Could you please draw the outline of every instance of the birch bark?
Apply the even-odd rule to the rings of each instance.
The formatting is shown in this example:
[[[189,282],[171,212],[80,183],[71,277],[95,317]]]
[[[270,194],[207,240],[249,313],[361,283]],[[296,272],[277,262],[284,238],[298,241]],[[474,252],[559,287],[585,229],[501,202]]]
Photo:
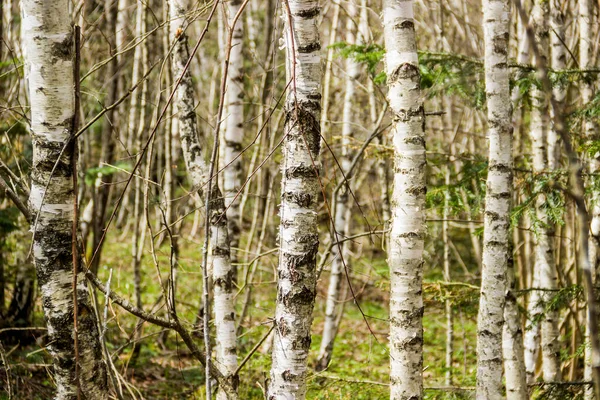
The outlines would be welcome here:
[[[227,394],[222,390],[218,390],[217,399],[236,399],[237,378],[234,374],[237,367],[235,321],[235,311],[233,301],[233,271],[230,259],[230,252],[224,201],[217,184],[213,182],[214,187],[211,196],[211,210],[207,221],[211,226],[210,242],[214,296],[215,325],[217,336],[217,367],[233,387],[233,393]],[[208,168],[204,162],[202,148],[198,134],[194,100],[194,88],[190,72],[184,68],[189,58],[187,36],[185,32],[188,23],[186,19],[190,6],[189,0],[171,0],[170,5],[172,38],[173,42],[172,68],[175,79],[183,76],[176,93],[175,108],[179,133],[181,140],[183,154],[190,179],[195,190],[201,192],[207,181]]]
[[[512,135],[511,114],[512,110],[509,88],[509,73],[507,65],[510,13],[510,5],[508,0],[483,0],[484,20],[485,68],[489,148],[489,161],[484,222],[484,241],[482,259],[482,275],[477,330],[477,399],[503,399],[502,366],[502,338],[505,298],[508,289],[507,280],[507,272],[512,259],[512,250],[510,244],[510,212],[512,192]]]
[[[224,107],[227,113],[224,124],[223,163],[225,169],[223,173],[223,188],[227,210],[228,227],[231,250],[231,258],[233,262],[237,262],[237,249],[239,245],[240,231],[240,203],[238,194],[242,184],[242,160],[240,155],[244,133],[244,103],[243,42],[243,21],[241,17],[233,27],[233,20],[241,6],[242,0],[231,0],[227,3],[227,13],[228,29],[233,30]]]
[[[230,244],[228,233],[225,203],[218,187],[214,184],[209,219],[211,234],[211,253],[212,275],[214,290],[214,309],[216,332],[216,358],[218,367],[225,377],[233,377],[237,368],[237,355],[234,298],[233,270],[230,258]],[[232,400],[236,397],[229,395],[223,390],[218,390],[217,395],[217,400]],[[232,381],[234,390],[237,390],[237,378]]]
[[[340,317],[344,309],[340,295],[342,286],[346,284],[345,272],[348,261],[347,253],[348,243],[347,241],[340,245],[332,247],[332,264],[326,301],[325,322],[317,363],[317,370],[324,370],[331,360],[334,343],[339,326]],[[355,100],[355,83],[358,79],[360,74],[360,65],[350,56],[346,61],[346,80],[343,113],[342,118],[342,138],[341,155],[339,159],[341,168],[344,175],[340,178],[344,180],[345,172],[349,170],[353,157],[350,147],[351,141],[354,135],[353,114],[353,104]],[[335,200],[334,216],[335,242],[344,239],[349,232],[351,199],[349,192],[349,181],[339,190]],[[346,29],[346,43],[359,45],[363,42],[355,37],[357,9],[355,2],[350,1],[346,7],[347,16]]]
[[[194,190],[201,190],[206,181],[207,167],[203,157],[202,145],[198,136],[197,120],[195,111],[194,88],[190,72],[185,70],[185,66],[189,58],[188,40],[184,30],[187,26],[186,15],[189,11],[190,5],[190,0],[170,0],[169,4],[170,22],[170,30],[174,48],[172,52],[171,65],[174,81],[183,75],[179,84],[174,102],[181,145],[190,180],[194,186]]]
[[[390,304],[390,334],[391,382],[390,399],[421,399],[423,395],[423,383],[422,376],[423,356],[422,352],[423,338],[422,318],[423,314],[422,281],[424,239],[426,234],[425,215],[425,200],[426,186],[425,175],[426,161],[424,127],[424,111],[421,96],[413,5],[413,0],[384,0],[383,17],[386,52],[386,67],[389,105],[393,113],[392,133],[394,149],[394,185],[392,197],[390,244],[388,257],[391,287]]]
[[[78,390],[87,399],[105,399],[107,395],[106,371],[102,356],[95,314],[89,298],[84,273],[78,272],[77,298],[78,308],[78,333],[74,332],[72,231],[75,195],[72,178],[73,170],[71,162],[74,146],[69,143],[72,135],[75,107],[73,61],[73,32],[68,0],[41,2],[33,0],[22,0],[23,43],[30,100],[33,153],[30,196],[29,201],[32,214],[36,216],[32,225],[33,237],[33,254],[47,327],[49,343],[47,347],[53,359],[55,383],[57,387],[56,400],[73,400],[78,398]],[[74,341],[76,334],[79,342],[76,350]],[[76,374],[76,357],[78,362],[78,378]]]
[[[306,397],[307,359],[311,341],[310,329],[316,292],[316,260],[319,242],[317,212],[317,204],[319,196],[319,174],[321,91],[322,72],[318,23],[320,8],[317,0],[286,0],[282,7],[285,22],[284,41],[286,48],[286,66],[287,78],[290,82],[285,105],[286,114],[285,133],[283,145],[282,182],[279,237],[280,249],[278,272],[278,285],[275,316],[276,326],[272,354],[271,380],[268,395],[269,400],[291,399],[302,400]]]
[[[557,323],[558,313],[553,310],[545,310],[545,305],[551,300],[552,292],[545,291],[531,296],[529,320],[536,320],[541,319],[541,323],[533,323],[530,330],[526,332],[525,348],[526,366],[528,384],[533,381],[540,337],[539,333],[541,329],[543,379],[546,381],[560,380],[559,347],[559,335]],[[554,290],[557,286],[556,266],[554,261],[553,238],[553,228],[544,207],[545,195],[541,193],[536,200],[536,214],[538,225],[535,235],[535,255],[534,276],[539,276],[539,287],[543,289]],[[547,172],[549,166],[548,145],[549,130],[550,126],[548,97],[541,90],[534,86],[531,93],[532,108],[530,134],[532,146],[532,168],[535,174],[542,174]],[[532,11],[533,23],[540,57],[547,58],[549,46],[549,20],[550,6],[548,1],[536,1]]]

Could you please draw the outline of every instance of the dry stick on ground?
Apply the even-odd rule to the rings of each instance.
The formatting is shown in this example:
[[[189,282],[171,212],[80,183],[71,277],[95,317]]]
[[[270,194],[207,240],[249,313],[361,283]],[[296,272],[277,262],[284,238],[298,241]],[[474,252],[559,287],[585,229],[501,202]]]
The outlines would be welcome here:
[[[571,142],[564,116],[560,111],[560,106],[552,96],[552,86],[548,74],[548,70],[544,59],[539,56],[539,51],[535,42],[535,35],[532,26],[527,24],[527,34],[530,39],[530,45],[532,52],[535,56],[539,77],[546,96],[550,96],[550,103],[554,111],[552,116],[555,130],[562,140],[565,152],[568,158],[570,175],[567,193],[577,203],[577,213],[580,232],[580,242],[578,250],[579,262],[582,271],[587,302],[588,323],[592,352],[592,378],[596,398],[600,399],[600,338],[598,328],[598,309],[594,291],[593,281],[588,249],[589,241],[589,227],[590,217],[585,204],[585,188],[582,176],[583,167]],[[527,15],[521,4],[520,0],[513,0],[522,20],[527,22]]]

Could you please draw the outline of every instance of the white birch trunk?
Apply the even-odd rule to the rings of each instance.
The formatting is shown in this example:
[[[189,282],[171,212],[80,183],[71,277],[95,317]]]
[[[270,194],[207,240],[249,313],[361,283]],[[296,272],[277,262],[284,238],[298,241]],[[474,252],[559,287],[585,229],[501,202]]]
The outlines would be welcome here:
[[[320,123],[322,136],[328,139],[328,133],[332,122],[328,120],[330,99],[330,91],[332,80],[332,71],[334,52],[333,48],[329,47],[326,58],[325,65],[325,69],[323,83],[323,96],[321,118]],[[337,31],[339,22],[340,10],[341,8],[339,0],[335,1],[332,1],[334,9],[333,12],[328,40],[328,46],[337,42]]]
[[[536,313],[544,313],[539,327],[533,327],[532,332],[541,329],[542,361],[543,375],[544,381],[551,381],[560,380],[558,313],[553,310],[546,310],[546,305],[552,297],[552,292],[546,291],[539,293],[539,304],[532,304]],[[539,222],[535,238],[535,274],[539,274],[539,284],[541,289],[552,290],[557,289],[557,274],[554,260],[553,239],[553,228],[544,207],[545,197],[542,193],[536,200],[536,215]],[[548,150],[548,140],[550,127],[548,98],[541,90],[534,86],[531,95],[532,107],[531,118],[532,170],[537,174],[548,172],[549,163]],[[541,57],[547,58],[549,46],[549,26],[550,6],[548,1],[537,1],[534,5],[532,12],[537,44]],[[532,382],[535,369],[535,359],[528,359],[527,366],[528,383]],[[526,341],[527,350],[526,355],[538,352],[532,350],[539,346],[539,340]],[[534,318],[535,314],[530,314],[530,319]],[[532,333],[533,339],[537,339]]]
[[[234,393],[228,395],[222,390],[218,391],[217,399],[236,399],[237,379],[234,375],[237,365],[235,322],[235,312],[233,300],[233,273],[230,257],[229,241],[227,230],[227,220],[222,195],[214,181],[210,211],[206,222],[211,224],[210,244],[212,265],[212,274],[214,286],[214,300],[215,324],[217,336],[217,367],[233,387]],[[189,12],[189,0],[171,0],[170,5],[172,38],[174,45],[172,60],[173,77],[175,81],[184,74],[176,95],[175,104],[177,123],[187,170],[194,189],[201,192],[207,180],[208,169],[203,159],[203,153],[198,134],[194,102],[194,88],[189,70],[184,72],[184,67],[189,57],[187,42],[185,15]]]
[[[194,88],[191,75],[189,70],[184,72],[184,68],[189,58],[188,40],[184,30],[188,24],[184,17],[189,11],[189,0],[170,0],[169,4],[170,20],[170,32],[174,47],[172,54],[172,70],[175,83],[183,74],[174,102],[182,150],[189,176],[195,190],[201,190],[206,181],[207,167],[203,157],[202,146],[198,137],[197,119],[195,111]]]
[[[118,0],[118,7],[116,23],[116,44],[118,50],[122,50],[126,40],[127,32],[128,17],[129,13],[128,10],[129,6],[129,0]],[[139,37],[137,34],[135,38]],[[132,80],[132,82],[138,82],[133,80]],[[118,57],[121,59],[121,56]]]
[[[282,184],[280,215],[281,221],[279,230],[280,250],[278,272],[278,285],[275,316],[276,326],[272,354],[271,380],[267,396],[271,400],[303,400],[306,395],[307,359],[311,341],[312,316],[316,292],[316,260],[319,242],[317,212],[317,205],[320,192],[318,180],[320,144],[321,81],[322,75],[318,21],[320,14],[320,8],[317,0],[287,0],[282,6],[285,28],[284,33],[287,79],[292,81],[288,89],[285,108],[286,112],[285,134],[283,143]]]
[[[322,339],[317,362],[317,370],[324,370],[330,362],[343,308],[340,295],[342,286],[347,284],[345,275],[348,262],[347,252],[348,242],[332,247],[332,264],[326,302],[325,320]],[[351,140],[354,136],[353,113],[353,104],[355,100],[355,83],[358,79],[360,74],[360,65],[350,56],[346,61],[346,79],[344,103],[342,119],[342,138],[341,155],[338,159],[344,175],[340,178],[343,179],[351,164],[353,156],[350,148]],[[344,239],[348,234],[350,219],[351,200],[349,182],[339,190],[335,200],[334,215],[335,242]],[[351,1],[346,8],[347,15],[346,32],[346,44],[360,44],[363,43],[355,38],[357,6]]]
[[[73,146],[67,146],[72,135],[75,106],[73,65],[74,49],[69,2],[65,0],[46,2],[22,0],[23,43],[30,100],[33,153],[30,199],[31,213],[37,217],[32,225],[33,237],[33,253],[48,332],[48,350],[53,358],[55,383],[57,387],[56,400],[78,399],[78,385],[84,398],[93,400],[107,398],[107,385],[105,365],[102,358],[96,319],[88,294],[84,273],[78,273],[77,299],[78,307],[78,350],[75,349],[74,324],[72,231],[75,195],[73,184],[71,158],[73,154]],[[76,380],[76,352],[78,360],[79,383]]]
[[[224,107],[226,111],[224,124],[223,163],[224,168],[223,175],[223,189],[227,210],[228,228],[231,251],[231,258],[233,262],[237,262],[236,250],[239,245],[240,231],[240,196],[238,196],[242,183],[242,160],[239,156],[243,146],[244,126],[244,106],[243,101],[244,97],[243,48],[243,21],[240,17],[234,27],[233,20],[240,8],[242,0],[231,0],[226,2],[228,27],[226,37],[228,37],[229,29],[233,30]]]
[[[502,346],[506,386],[506,394],[507,400],[524,400],[528,398],[528,390],[526,380],[524,356],[523,335],[521,320],[521,315],[514,292],[516,285],[512,260],[510,260],[508,265],[507,282],[509,288],[504,309],[504,322],[502,336]]]
[[[507,400],[523,400],[527,398],[528,394],[525,370],[525,359],[523,339],[523,331],[518,302],[513,292],[517,286],[515,278],[514,263],[509,262],[507,274],[507,283],[509,291],[506,297],[506,301],[504,311],[504,322],[502,335],[504,367],[506,384],[506,394]],[[519,19],[517,26],[517,63],[524,64],[529,62],[529,42]],[[511,103],[514,107],[520,98],[519,90],[516,86],[511,94]],[[515,127],[520,123],[520,111],[512,113],[512,126]],[[519,137],[515,137],[514,142],[519,143]]]
[[[228,236],[227,221],[223,197],[216,185],[213,189],[209,220],[211,233],[211,258],[214,295],[214,310],[216,333],[216,354],[217,366],[225,377],[233,377],[237,367],[237,356],[234,297],[233,271],[230,258],[230,244]],[[235,398],[220,389],[217,393],[217,400],[232,400]],[[237,389],[237,380],[233,384],[234,389]]]
[[[424,239],[426,234],[425,215],[425,202],[426,184],[425,175],[426,161],[424,127],[424,111],[422,102],[414,21],[413,0],[384,0],[383,10],[387,82],[389,88],[388,99],[393,115],[392,133],[394,149],[394,185],[392,197],[392,216],[388,259],[390,270],[391,293],[390,298],[390,344],[391,380],[390,399],[421,399],[423,395],[423,380],[422,376],[423,358],[422,350],[423,342],[422,318],[423,314],[422,284]]]
[[[136,139],[136,135],[138,123],[137,117],[138,113],[138,94],[134,93],[131,97],[129,112],[126,142],[126,149],[134,154],[137,154],[138,148],[134,148],[134,144],[137,144]],[[135,27],[135,41],[142,37],[144,23],[145,7],[145,2],[141,0],[137,0]],[[132,84],[137,83],[140,79],[142,56],[142,44],[138,44],[134,51],[132,73]],[[126,12],[120,12],[121,16]],[[116,21],[120,21],[118,17]],[[118,41],[120,35],[118,35]]]
[[[543,311],[539,290],[535,290],[530,293],[527,305],[527,320],[524,338],[524,357],[526,373],[526,380],[529,385],[535,381],[535,376],[536,366],[539,354],[540,336],[540,326],[539,322],[533,323],[532,319],[538,321],[540,315]],[[531,270],[532,275],[531,282],[531,288],[540,288],[540,270],[536,267],[535,259],[537,259],[536,251],[534,251],[534,264]]]
[[[512,259],[512,251],[510,243],[510,214],[512,191],[512,135],[511,114],[512,108],[509,89],[509,72],[507,66],[510,12],[509,0],[483,0],[485,55],[485,69],[489,147],[489,161],[484,222],[481,287],[477,329],[477,399],[503,399],[502,366],[502,338],[505,300],[508,289],[507,272]]]

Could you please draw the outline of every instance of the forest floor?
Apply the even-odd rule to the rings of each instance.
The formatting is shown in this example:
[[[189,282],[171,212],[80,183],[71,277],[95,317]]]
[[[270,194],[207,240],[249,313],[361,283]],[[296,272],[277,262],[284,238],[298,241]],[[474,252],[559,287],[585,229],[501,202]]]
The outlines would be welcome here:
[[[353,284],[357,302],[349,294],[330,366],[324,372],[308,374],[308,399],[388,399],[389,354],[387,350],[388,280],[384,252],[366,252],[352,260]],[[476,305],[473,300],[473,288],[466,284],[465,297],[443,289],[440,268],[426,267],[425,282],[424,351],[424,374],[426,399],[474,399],[476,357]],[[143,323],[141,329],[141,344],[138,359],[132,360],[132,347],[129,343],[137,320],[114,304],[110,304],[107,343],[117,369],[127,382],[126,392],[134,393],[136,398],[155,399],[204,399],[204,369],[193,359],[180,339],[172,333],[165,336],[158,327]],[[51,361],[39,340],[32,344],[7,348],[12,387],[17,399],[48,399],[52,392]],[[242,360],[270,329],[269,321],[274,312],[275,286],[273,278],[278,256],[274,253],[261,258],[254,280],[252,299],[239,341],[238,360]],[[202,282],[200,268],[202,243],[182,237],[179,242],[180,250],[177,293],[177,312],[192,330],[200,302]],[[133,277],[131,264],[130,235],[113,233],[107,237],[99,278],[106,283],[112,268],[111,290],[133,300]],[[240,399],[264,399],[263,391],[269,376],[270,354],[268,347],[264,344],[252,356],[240,372]],[[146,310],[151,310],[161,296],[156,266],[148,249],[142,261],[143,279],[143,301]],[[446,336],[446,319],[443,300],[452,297],[454,314],[453,390],[444,389]],[[314,366],[321,338],[328,273],[324,272],[320,279],[313,326],[313,338],[309,364]],[[164,282],[169,272],[170,246],[166,240],[156,252],[161,278]],[[44,326],[43,317],[38,299],[34,326]],[[0,383],[5,384],[6,370],[0,369]],[[98,295],[101,313],[104,307],[104,297]],[[6,391],[0,391],[0,399],[6,398]],[[238,298],[239,305],[245,296],[244,292]],[[153,309],[159,314],[165,311]]]

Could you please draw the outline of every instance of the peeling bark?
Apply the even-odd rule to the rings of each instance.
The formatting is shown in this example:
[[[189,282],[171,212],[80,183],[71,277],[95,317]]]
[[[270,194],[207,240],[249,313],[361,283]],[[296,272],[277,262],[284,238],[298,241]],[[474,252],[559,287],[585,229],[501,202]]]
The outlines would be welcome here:
[[[318,22],[320,11],[317,0],[286,0],[282,8],[285,22],[284,41],[286,48],[286,63],[287,79],[293,81],[289,85],[285,107],[286,115],[283,147],[282,182],[279,237],[280,249],[275,320],[276,324],[272,355],[271,380],[267,396],[269,400],[291,399],[302,400],[306,395],[307,359],[311,341],[311,328],[316,291],[316,259],[319,245],[317,207],[319,194],[320,146],[321,79],[322,73]]]
[[[22,0],[23,42],[31,108],[31,126],[33,149],[30,196],[29,201],[32,214],[37,216],[32,224],[33,238],[33,254],[49,337],[48,350],[52,357],[54,366],[54,376],[57,388],[56,400],[78,399],[78,389],[85,399],[107,399],[107,377],[100,346],[96,317],[89,298],[84,274],[79,272],[77,289],[78,315],[78,343],[79,381],[76,380],[76,364],[74,342],[74,327],[72,231],[75,195],[72,178],[73,171],[71,161],[74,145],[70,143],[75,107],[73,61],[73,33],[68,1],[41,2],[33,0]]]

